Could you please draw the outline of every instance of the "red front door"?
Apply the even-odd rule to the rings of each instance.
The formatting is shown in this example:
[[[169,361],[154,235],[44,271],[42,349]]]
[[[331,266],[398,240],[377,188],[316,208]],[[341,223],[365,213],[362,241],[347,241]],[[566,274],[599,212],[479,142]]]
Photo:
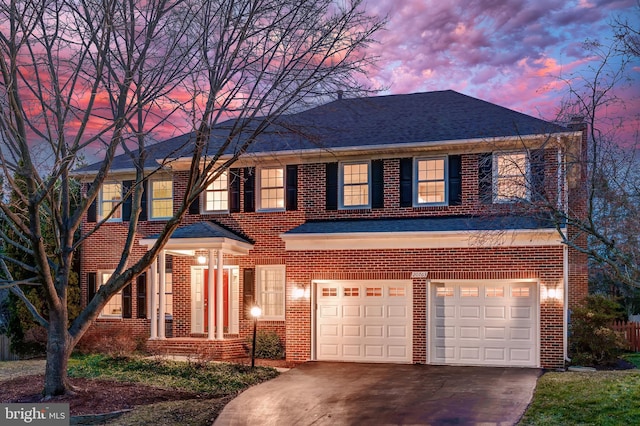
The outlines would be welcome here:
[[[223,310],[224,326],[228,331],[229,321],[229,273],[228,269],[223,269]],[[205,307],[204,316],[204,331],[208,332],[208,274],[209,270],[204,268],[204,309]],[[214,276],[215,288],[213,296],[214,310],[215,313],[215,299],[217,292],[217,275],[214,269]],[[214,325],[217,317],[214,313]]]

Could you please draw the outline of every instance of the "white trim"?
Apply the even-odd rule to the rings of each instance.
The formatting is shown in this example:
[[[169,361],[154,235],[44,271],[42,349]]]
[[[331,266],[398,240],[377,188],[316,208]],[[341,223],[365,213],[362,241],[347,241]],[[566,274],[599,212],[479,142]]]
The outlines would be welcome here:
[[[285,243],[285,250],[290,251],[323,250],[384,249],[418,249],[441,248],[474,248],[492,246],[506,247],[562,245],[562,240],[555,229],[539,229],[535,230],[479,231],[416,232],[358,233],[343,233],[329,234],[325,233],[311,234],[280,234]]]
[[[413,207],[447,206],[449,203],[449,155],[439,155],[437,156],[421,156],[413,158],[412,190],[412,201]],[[421,161],[428,161],[431,160],[443,160],[443,170],[444,202],[432,202],[418,203],[419,193],[419,170],[418,163]],[[424,182],[439,182],[439,180],[427,180]]]
[[[148,190],[146,195],[147,197],[147,215],[148,221],[157,221],[166,220],[170,218],[173,213],[174,194],[173,183],[173,178],[170,174],[170,176],[165,176],[149,179],[147,186]],[[158,201],[165,200],[171,200],[171,215],[167,216],[162,216],[154,217],[152,213],[153,213],[153,204],[154,200]],[[153,183],[156,182],[169,182],[170,184],[171,198],[154,198]]]
[[[269,166],[256,167],[256,189],[254,192],[256,212],[280,212],[286,210],[286,195],[287,189],[286,182],[287,184],[286,167],[283,165],[275,165]],[[276,169],[282,170],[282,201],[283,205],[282,207],[268,208],[262,208],[262,192],[263,188],[262,181],[262,171],[267,170],[278,170]],[[281,187],[267,187],[270,189],[277,189]]]
[[[338,174],[338,208],[341,210],[370,209],[372,204],[372,164],[371,160],[355,160],[351,161],[343,161],[339,163]],[[345,186],[344,177],[344,167],[348,165],[361,165],[366,163],[367,167],[367,204],[351,205],[344,205],[344,190]]]
[[[97,207],[96,212],[98,220],[103,220],[108,214],[112,214],[106,222],[109,223],[119,223],[123,222],[123,206],[124,202],[123,197],[123,181],[107,181],[109,182],[104,182],[99,191],[97,199]],[[109,200],[105,201],[103,197],[104,195],[104,188],[108,185],[119,185],[120,191],[120,200]],[[111,211],[105,213],[103,210],[105,202],[110,202],[112,205]],[[113,216],[119,211],[119,217],[115,217]],[[119,203],[119,204],[114,210],[113,205]]]
[[[252,244],[247,243],[227,238],[222,237],[218,238],[191,238],[169,239],[164,249],[170,252],[186,250],[202,249],[223,250],[225,253],[237,255],[248,255],[249,251],[253,248]],[[139,241],[140,246],[145,246],[149,249],[154,245],[157,239],[144,238]]]

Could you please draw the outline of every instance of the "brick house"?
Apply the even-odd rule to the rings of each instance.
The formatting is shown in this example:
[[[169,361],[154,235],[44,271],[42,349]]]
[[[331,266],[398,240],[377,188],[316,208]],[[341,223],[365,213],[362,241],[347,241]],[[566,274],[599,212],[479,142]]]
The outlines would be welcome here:
[[[246,312],[255,303],[263,309],[257,328],[277,332],[285,345],[287,359],[298,363],[309,360],[486,365],[557,368],[565,364],[568,310],[587,294],[586,259],[563,245],[555,226],[531,208],[543,196],[571,209],[580,209],[583,201],[583,170],[576,160],[584,150],[585,132],[579,122],[563,127],[449,90],[415,94],[339,100],[284,118],[259,138],[246,154],[201,195],[150,270],[109,301],[90,331],[99,334],[123,328],[135,336],[149,337],[148,346],[174,353],[193,353],[204,350],[221,359],[242,355],[254,322]],[[143,255],[185,192],[188,160],[177,160],[147,181],[135,254]],[[128,213],[126,199],[115,215],[83,244],[81,283],[85,302],[114,269],[126,234]],[[115,158],[109,179],[85,221],[93,222],[118,201],[134,175],[126,155]],[[156,144],[148,160],[151,167],[194,137],[191,133]],[[96,164],[83,169],[87,175],[98,169]]]

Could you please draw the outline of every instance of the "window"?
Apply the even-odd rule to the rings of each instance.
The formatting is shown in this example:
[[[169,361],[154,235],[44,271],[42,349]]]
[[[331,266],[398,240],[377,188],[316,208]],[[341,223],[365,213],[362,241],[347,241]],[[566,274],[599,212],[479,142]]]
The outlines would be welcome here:
[[[478,297],[479,295],[479,291],[478,287],[461,287],[460,294],[461,297]]]
[[[436,296],[439,297],[453,297],[454,295],[454,291],[453,287],[437,287],[436,290]]]
[[[229,196],[228,185],[228,172],[225,171],[207,187],[204,197],[204,210],[208,212],[224,212],[228,211],[228,200]]]
[[[370,206],[370,166],[369,162],[358,162],[356,163],[347,163],[341,164],[341,207],[346,208],[366,208]]]
[[[108,221],[122,221],[122,184],[119,182],[114,182],[110,183],[105,183],[102,187],[100,194],[99,209],[99,216],[103,219],[109,217]]]
[[[100,317],[105,318],[122,318],[122,292],[120,291],[111,297],[111,298],[103,308],[100,314]],[[113,271],[98,271],[97,278],[98,276],[98,288],[103,285],[105,285],[111,276]]]
[[[269,320],[284,320],[285,314],[285,266],[260,266],[256,267],[258,279],[258,290],[257,299],[262,311],[262,318]]]
[[[511,202],[530,198],[527,186],[529,171],[529,161],[526,153],[494,153],[493,160],[493,192],[494,202]]]
[[[260,200],[260,210],[285,210],[285,204],[284,167],[277,167],[275,168],[264,168],[260,169],[260,190],[259,194]]]
[[[485,296],[488,297],[504,297],[504,288],[502,287],[486,287],[485,292]]]
[[[343,293],[345,297],[354,297],[359,296],[359,288],[357,287],[345,287]]]
[[[436,204],[446,204],[446,163],[445,158],[425,158],[423,159],[416,159],[416,184],[415,205]]]
[[[173,214],[173,188],[172,181],[169,177],[168,179],[155,179],[150,181],[150,219],[161,219],[170,218]]]
[[[530,291],[529,287],[512,287],[512,297],[529,297],[530,293]]]
[[[381,297],[382,295],[382,288],[378,287],[366,287],[366,296],[371,297]]]
[[[389,290],[389,296],[392,297],[403,297],[407,294],[406,293],[405,287],[390,287]]]
[[[325,297],[336,297],[337,295],[337,288],[329,288],[326,287],[322,288],[322,296]]]

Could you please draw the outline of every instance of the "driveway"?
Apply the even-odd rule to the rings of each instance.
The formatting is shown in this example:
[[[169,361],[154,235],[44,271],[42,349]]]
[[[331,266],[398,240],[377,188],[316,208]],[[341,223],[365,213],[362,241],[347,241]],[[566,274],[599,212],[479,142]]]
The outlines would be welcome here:
[[[485,425],[513,425],[519,420],[530,402],[540,371],[536,369],[415,365],[308,362],[282,374],[275,379],[248,389],[228,404],[215,422],[214,426],[237,425],[380,425],[399,424],[422,425],[465,425],[481,423]]]

